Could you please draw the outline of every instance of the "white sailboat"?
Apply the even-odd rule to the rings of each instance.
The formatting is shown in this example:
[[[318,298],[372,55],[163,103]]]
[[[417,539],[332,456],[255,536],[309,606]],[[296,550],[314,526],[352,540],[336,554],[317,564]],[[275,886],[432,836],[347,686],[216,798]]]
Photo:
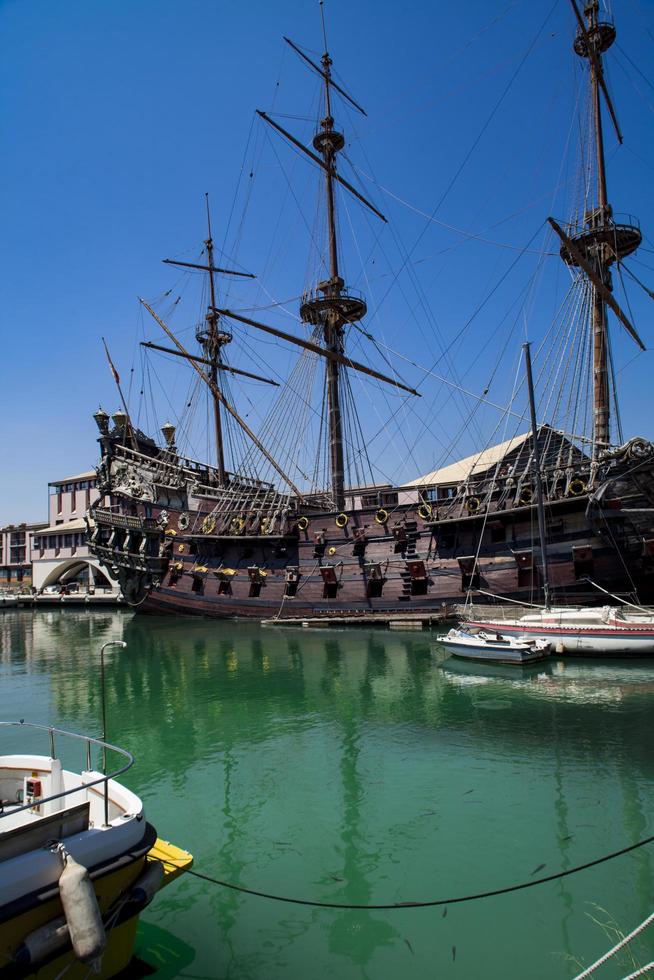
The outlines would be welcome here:
[[[552,652],[559,654],[607,656],[623,656],[644,657],[654,654],[654,616],[644,612],[631,612],[623,606],[607,606],[598,607],[547,607],[529,612],[514,618],[476,618],[473,612],[466,622],[466,628],[472,632],[500,630],[504,636],[544,640],[552,644]]]

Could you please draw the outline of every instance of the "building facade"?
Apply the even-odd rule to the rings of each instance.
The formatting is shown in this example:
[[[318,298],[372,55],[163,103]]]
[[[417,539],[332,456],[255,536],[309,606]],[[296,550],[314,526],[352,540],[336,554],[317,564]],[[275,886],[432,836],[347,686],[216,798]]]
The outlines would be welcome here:
[[[34,534],[41,530],[45,525],[44,521],[35,523],[23,523],[16,525],[10,525],[0,528],[0,591],[18,591],[32,587],[32,555]]]
[[[48,525],[40,526],[38,532],[32,535],[31,561],[32,565],[32,583],[35,589],[40,592],[47,588],[68,588],[76,584],[80,589],[118,591],[117,583],[110,578],[95,558],[90,555],[86,540],[88,509],[99,497],[95,470],[49,482],[48,512]]]

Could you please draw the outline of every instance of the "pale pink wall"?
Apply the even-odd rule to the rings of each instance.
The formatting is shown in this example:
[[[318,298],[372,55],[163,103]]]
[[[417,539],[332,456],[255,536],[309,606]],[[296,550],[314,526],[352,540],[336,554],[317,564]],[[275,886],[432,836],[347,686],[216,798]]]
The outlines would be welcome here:
[[[95,474],[89,474],[75,480],[57,482],[56,484],[50,484],[49,507],[49,525],[63,523],[83,517],[87,513],[89,506],[99,498],[99,492],[95,486],[96,480]]]

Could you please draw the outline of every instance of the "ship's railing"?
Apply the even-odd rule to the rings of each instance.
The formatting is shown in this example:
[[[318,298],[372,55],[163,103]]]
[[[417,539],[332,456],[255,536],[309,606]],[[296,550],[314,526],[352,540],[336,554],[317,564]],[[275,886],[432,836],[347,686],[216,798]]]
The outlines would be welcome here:
[[[107,751],[114,752],[128,760],[125,764],[110,772],[84,783],[45,797],[40,797],[30,803],[12,806],[7,811],[0,806],[0,819],[31,809],[35,806],[56,801],[98,785],[103,785],[105,824],[108,824],[108,810],[109,804],[108,787],[109,781],[115,779],[130,769],[135,761],[133,755],[127,750],[101,739],[48,726],[25,722],[0,721],[0,728],[30,729],[47,733],[50,759],[56,759],[55,736],[79,740],[85,744],[86,754],[86,772],[92,772],[91,749],[92,745],[100,748],[105,760]]]
[[[120,514],[106,508],[95,508],[92,512],[92,516],[96,523],[99,524],[128,529],[142,530],[147,529],[159,529],[156,520],[152,518],[142,518],[138,516]]]
[[[123,457],[134,462],[145,463],[151,468],[157,469],[164,473],[168,472],[172,475],[179,476],[180,470],[199,481],[204,480],[203,486],[215,491],[217,485],[220,481],[218,470],[207,464],[178,454],[168,449],[161,449],[159,455],[148,455],[141,453],[126,445],[114,446],[114,458]],[[227,472],[227,477],[230,483],[238,485],[266,490],[274,489],[272,483],[247,475]]]
[[[604,217],[598,208],[594,211],[590,211],[580,220],[571,221],[564,226],[567,236],[573,239],[585,233],[589,230],[600,226],[620,228],[624,227],[633,228],[639,231],[641,228],[639,219],[635,216],[629,213],[613,213],[609,216]],[[595,214],[599,223],[594,223],[593,218]]]
[[[330,294],[317,287],[311,287],[301,294],[300,306],[317,300],[322,300]],[[345,299],[352,298],[365,303],[364,293],[357,289],[347,286],[343,286],[339,293],[339,297]]]

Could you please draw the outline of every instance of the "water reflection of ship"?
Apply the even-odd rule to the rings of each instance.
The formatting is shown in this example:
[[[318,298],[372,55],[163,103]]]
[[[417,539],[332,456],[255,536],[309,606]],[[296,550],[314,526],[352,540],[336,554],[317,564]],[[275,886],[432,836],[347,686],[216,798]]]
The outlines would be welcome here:
[[[634,696],[649,697],[654,693],[654,669],[649,661],[630,661],[628,668],[618,660],[614,665],[605,662],[580,664],[553,660],[544,663],[517,667],[461,661],[456,658],[449,658],[441,663],[441,668],[451,682],[472,686],[483,686],[495,682],[525,693],[530,697],[545,699],[555,698],[589,704],[618,702]]]

